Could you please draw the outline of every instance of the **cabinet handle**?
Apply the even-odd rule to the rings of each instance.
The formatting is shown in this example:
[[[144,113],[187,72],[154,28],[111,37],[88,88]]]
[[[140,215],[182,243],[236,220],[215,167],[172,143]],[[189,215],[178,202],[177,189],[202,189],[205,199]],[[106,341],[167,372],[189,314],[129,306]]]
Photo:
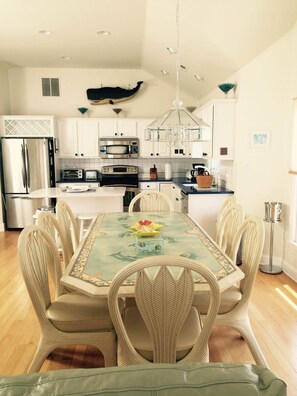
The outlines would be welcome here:
[[[159,153],[156,153],[157,156],[159,156]]]
[[[153,153],[149,154],[152,156],[153,156]]]
[[[123,136],[123,133],[119,134],[122,136]]]
[[[78,153],[75,153],[75,156],[78,156]]]
[[[84,156],[83,152],[82,154],[81,152],[81,156]]]
[[[119,135],[117,134],[119,133],[115,133],[115,136]]]

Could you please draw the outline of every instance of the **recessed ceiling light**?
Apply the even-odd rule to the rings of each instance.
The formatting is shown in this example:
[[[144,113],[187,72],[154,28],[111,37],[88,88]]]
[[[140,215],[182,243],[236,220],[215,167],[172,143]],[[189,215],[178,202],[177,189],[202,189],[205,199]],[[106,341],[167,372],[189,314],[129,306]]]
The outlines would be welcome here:
[[[194,77],[199,81],[204,81],[204,77],[200,75],[196,74],[194,74]]]
[[[111,35],[111,32],[107,31],[97,31],[97,34],[103,36],[107,36]]]
[[[47,36],[51,35],[53,32],[49,30],[39,30],[38,33],[42,35]]]
[[[167,51],[168,50],[170,54],[176,54],[177,52],[177,50],[175,48],[171,47],[167,47]]]
[[[186,66],[185,66],[181,64],[180,67],[183,71],[186,71]]]
[[[61,56],[61,59],[66,60],[71,60],[72,58],[68,56]]]
[[[161,69],[161,73],[164,75],[169,75],[169,72],[163,69]]]

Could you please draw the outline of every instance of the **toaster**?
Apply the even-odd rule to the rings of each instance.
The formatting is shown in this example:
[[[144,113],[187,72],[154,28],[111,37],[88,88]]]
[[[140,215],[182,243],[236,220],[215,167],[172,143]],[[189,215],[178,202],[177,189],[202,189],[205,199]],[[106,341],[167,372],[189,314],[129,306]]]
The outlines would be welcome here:
[[[97,181],[98,179],[98,171],[96,170],[85,170],[85,180],[88,181]]]

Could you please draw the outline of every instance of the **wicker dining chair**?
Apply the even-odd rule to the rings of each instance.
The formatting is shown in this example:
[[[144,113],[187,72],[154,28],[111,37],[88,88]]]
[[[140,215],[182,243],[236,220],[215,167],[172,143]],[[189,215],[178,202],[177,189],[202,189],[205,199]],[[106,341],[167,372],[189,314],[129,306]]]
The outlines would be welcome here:
[[[245,216],[242,206],[238,203],[226,208],[224,211],[224,215],[220,223],[220,227],[218,230],[217,238],[216,242],[223,252],[224,252],[230,257],[231,253],[232,245],[234,237],[242,224],[244,220]]]
[[[79,232],[77,220],[75,215],[70,207],[66,202],[62,200],[58,200],[55,208],[56,210],[56,216],[59,223],[63,229],[66,237],[68,246],[72,246],[72,255],[75,251],[78,245],[79,241]]]
[[[62,272],[64,272],[73,254],[73,248],[65,234],[64,230],[59,223],[53,213],[45,212],[39,215],[37,220],[37,224],[46,230],[52,237],[59,249],[61,249],[62,255]]]
[[[216,223],[216,230],[215,241],[218,242],[219,236],[221,233],[222,228],[228,209],[229,209],[236,204],[236,199],[235,195],[230,195],[229,197],[225,199],[219,211]]]
[[[117,273],[110,286],[108,300],[110,313],[118,338],[118,365],[125,365],[151,363],[181,363],[197,361],[208,361],[208,338],[218,311],[220,300],[220,293],[218,283],[214,274],[198,261],[177,256],[154,256],[140,259],[129,264]],[[204,278],[204,282],[209,285],[211,292],[210,305],[202,328],[199,314],[192,304],[194,292],[194,278],[199,279]],[[119,290],[126,281],[129,285],[132,274],[136,275],[135,288],[135,304],[126,307],[122,316],[117,303]]]
[[[58,250],[51,236],[41,227],[37,225],[32,225],[24,228],[19,237],[18,246],[19,259],[23,277],[41,328],[41,334],[37,350],[30,366],[28,372],[38,371],[49,354],[57,348],[70,344],[86,344],[96,346],[103,354],[106,366],[116,366],[116,336],[110,316],[106,299],[96,299],[80,293],[72,292],[66,292],[60,282],[61,274],[61,268]],[[49,277],[50,267],[52,267],[51,273],[55,274],[54,285],[56,290],[55,297],[51,297],[51,290],[49,286]]]
[[[151,212],[170,211],[174,211],[174,205],[171,199],[165,194],[161,192],[157,191],[143,191],[135,196],[132,200],[129,205],[128,211],[133,212],[136,206],[139,204],[139,212]]]
[[[240,281],[239,285],[233,285],[221,294],[221,302],[218,314],[215,321],[215,325],[231,326],[238,331],[246,341],[257,364],[268,367],[266,360],[259,346],[252,329],[249,318],[248,309],[250,299],[257,273],[263,249],[265,234],[264,224],[262,220],[254,215],[246,218],[234,237],[233,242],[232,250],[230,254],[232,260],[235,262],[239,246],[241,243],[242,255],[242,262],[241,269],[246,276]],[[203,295],[199,301],[195,301],[195,305],[197,309],[201,314],[205,314],[208,303],[208,299],[207,295]]]

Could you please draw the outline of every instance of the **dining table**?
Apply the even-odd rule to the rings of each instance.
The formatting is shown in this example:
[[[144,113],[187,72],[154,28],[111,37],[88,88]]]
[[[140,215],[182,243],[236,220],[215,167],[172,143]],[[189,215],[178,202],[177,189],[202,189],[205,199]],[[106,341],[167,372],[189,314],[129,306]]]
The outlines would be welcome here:
[[[120,213],[101,213],[93,220],[70,261],[61,279],[61,283],[69,288],[80,291],[91,296],[104,298],[108,296],[109,287],[116,273],[128,264],[138,259],[149,256],[164,255],[186,257],[199,261],[214,273],[218,281],[221,292],[225,290],[243,278],[244,274],[236,264],[225,254],[211,237],[194,221],[186,213],[172,212],[124,212]],[[146,220],[150,221],[157,225],[158,230],[147,236],[141,236],[135,227],[140,221],[144,222]],[[123,297],[133,297],[134,289],[134,279],[130,278],[121,288],[119,294]],[[195,285],[194,289],[195,293],[207,293],[208,287],[204,279],[197,276],[194,280]]]

